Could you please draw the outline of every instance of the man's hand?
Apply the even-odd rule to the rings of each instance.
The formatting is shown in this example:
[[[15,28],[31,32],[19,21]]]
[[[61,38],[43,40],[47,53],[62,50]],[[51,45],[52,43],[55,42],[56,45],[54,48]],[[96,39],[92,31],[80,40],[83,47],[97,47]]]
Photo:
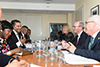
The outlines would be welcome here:
[[[23,40],[21,35],[20,41],[23,45],[24,44],[26,40],[26,39],[25,36]]]
[[[73,55],[76,48],[71,42],[69,42],[67,43],[71,45],[67,48],[72,54],[73,52]]]
[[[65,43],[65,41],[62,41],[62,47],[67,49],[68,50],[72,53],[74,53],[74,52],[76,48],[71,42]]]
[[[70,45],[67,43],[65,43],[64,39],[62,42],[62,47],[67,49]]]
[[[27,62],[23,60],[17,61],[18,60],[13,60],[11,63],[4,67],[30,67],[29,63],[27,63]]]

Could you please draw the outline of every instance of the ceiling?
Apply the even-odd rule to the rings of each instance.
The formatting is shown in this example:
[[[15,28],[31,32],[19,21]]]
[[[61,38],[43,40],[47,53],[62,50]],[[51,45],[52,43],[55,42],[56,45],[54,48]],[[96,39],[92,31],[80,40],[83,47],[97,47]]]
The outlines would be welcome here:
[[[46,3],[46,1],[50,1],[50,3],[59,4],[74,4],[79,0],[0,0],[0,1],[5,2],[20,2],[33,3]]]
[[[2,12],[5,13],[29,13],[44,14],[66,14],[74,11],[75,9],[75,6],[74,7],[73,9],[71,9],[71,5],[73,8],[73,5],[74,5],[76,4],[78,0],[0,0],[1,4],[0,3],[1,6],[0,7],[2,8]],[[21,4],[24,4],[22,6],[18,6]],[[69,8],[66,6],[70,6]],[[5,6],[6,5],[8,6]],[[31,7],[32,6],[34,7]]]

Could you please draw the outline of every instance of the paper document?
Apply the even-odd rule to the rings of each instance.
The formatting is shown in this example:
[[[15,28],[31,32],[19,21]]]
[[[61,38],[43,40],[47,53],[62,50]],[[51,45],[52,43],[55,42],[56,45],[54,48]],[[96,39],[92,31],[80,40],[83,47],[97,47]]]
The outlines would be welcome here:
[[[16,55],[22,55],[24,53],[22,52],[20,53],[16,53]]]
[[[30,67],[42,67],[34,64],[30,64]]]
[[[64,54],[64,56],[66,63],[71,64],[75,64],[73,65],[78,64],[100,64],[99,62],[93,59],[86,58],[78,55],[72,54],[70,54],[70,53],[66,51],[62,51]]]
[[[100,67],[100,65],[93,65],[93,67]]]

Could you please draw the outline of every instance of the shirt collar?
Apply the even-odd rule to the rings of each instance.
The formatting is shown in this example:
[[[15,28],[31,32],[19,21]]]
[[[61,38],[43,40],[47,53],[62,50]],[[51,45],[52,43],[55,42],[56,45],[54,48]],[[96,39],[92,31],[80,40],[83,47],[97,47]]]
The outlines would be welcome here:
[[[21,32],[23,36],[25,35]]]
[[[78,37],[80,37],[83,31],[81,31],[78,35]]]
[[[92,37],[95,38],[99,32],[98,30],[95,34],[94,33]]]
[[[18,34],[13,28],[13,32],[17,35]]]

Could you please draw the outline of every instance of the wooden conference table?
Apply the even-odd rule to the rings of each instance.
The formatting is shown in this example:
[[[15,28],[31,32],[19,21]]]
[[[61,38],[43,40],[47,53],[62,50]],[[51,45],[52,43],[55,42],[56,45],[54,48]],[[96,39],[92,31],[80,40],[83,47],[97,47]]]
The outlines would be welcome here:
[[[39,58],[35,56],[37,55],[29,54],[31,55],[19,56],[18,55],[19,58],[24,60],[28,62],[29,64],[33,64],[38,65],[42,67],[92,67],[93,65],[94,64],[88,65],[90,64],[86,65],[72,65],[65,63],[66,64],[62,63],[61,62],[61,65],[59,61],[47,61],[46,63],[45,58]]]

